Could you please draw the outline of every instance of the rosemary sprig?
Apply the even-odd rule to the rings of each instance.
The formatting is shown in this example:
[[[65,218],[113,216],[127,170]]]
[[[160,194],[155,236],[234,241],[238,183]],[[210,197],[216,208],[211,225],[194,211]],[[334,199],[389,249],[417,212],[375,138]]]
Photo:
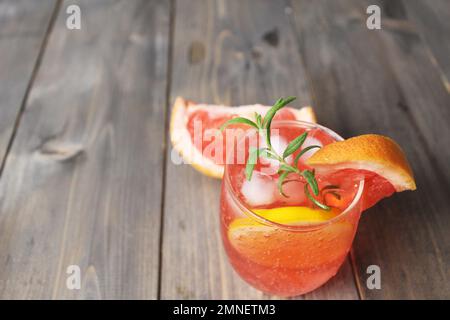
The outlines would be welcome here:
[[[280,194],[287,197],[283,190],[284,183],[294,180],[285,180],[291,174],[295,174],[301,176],[306,182],[305,187],[305,193],[309,200],[317,206],[325,210],[330,210],[330,207],[320,202],[314,196],[319,196],[319,190],[314,171],[308,170],[298,170],[298,162],[301,156],[311,149],[321,147],[315,145],[300,149],[306,139],[308,133],[305,132],[291,141],[280,156],[271,145],[271,124],[274,117],[277,112],[288,104],[296,99],[296,97],[289,97],[287,98],[279,98],[276,102],[266,114],[264,118],[259,114],[255,112],[255,122],[246,118],[240,117],[234,118],[226,122],[221,126],[220,131],[224,130],[229,125],[239,123],[247,124],[265,133],[266,143],[267,147],[258,149],[254,148],[249,148],[249,155],[246,166],[245,173],[247,180],[251,180],[255,165],[259,157],[263,157],[277,160],[280,164],[278,174],[279,174],[278,187]],[[300,150],[294,160],[294,166],[287,163],[286,158],[298,151]],[[312,191],[313,195],[311,195],[310,190]]]
[[[271,123],[276,113],[277,112],[288,104],[296,99],[297,98],[292,96],[292,97],[278,99],[277,101],[267,113],[264,117],[261,129],[266,129],[266,141],[268,148],[272,148],[271,142],[270,137],[271,139],[271,133],[270,129]]]
[[[316,145],[313,145],[309,146],[301,150],[297,155],[294,160],[294,165],[297,166],[298,164],[298,162],[302,155],[306,153],[308,151],[315,148],[321,148],[320,146]]]

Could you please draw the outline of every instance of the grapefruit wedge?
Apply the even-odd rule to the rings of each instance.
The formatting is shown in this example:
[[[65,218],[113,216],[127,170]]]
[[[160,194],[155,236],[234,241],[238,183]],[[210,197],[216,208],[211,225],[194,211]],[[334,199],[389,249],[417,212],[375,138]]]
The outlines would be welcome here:
[[[372,206],[382,199],[391,195],[395,192],[399,192],[407,190],[416,190],[416,185],[411,168],[400,146],[390,138],[384,136],[372,134],[367,134],[328,144],[320,149],[307,160],[306,164],[314,168],[316,173],[333,179],[333,175],[337,179],[345,175],[347,177],[363,177],[365,181],[365,186],[362,203],[363,210]]]
[[[170,137],[174,150],[180,154],[184,162],[189,164],[206,175],[216,178],[222,178],[224,172],[225,154],[218,156],[205,151],[214,141],[205,141],[206,139],[201,138],[202,142],[198,144],[195,136],[196,132],[202,131],[202,138],[208,129],[219,129],[221,125],[228,120],[238,116],[247,118],[251,120],[255,121],[255,113],[260,113],[263,117],[270,107],[257,104],[234,107],[219,105],[198,104],[180,97],[178,97],[175,101],[171,114],[170,127]],[[316,119],[315,115],[311,107],[305,107],[298,109],[287,107],[278,112],[274,119],[277,120],[298,120],[315,123]],[[250,127],[243,125],[234,125],[227,128],[242,128],[244,132]],[[223,146],[222,150],[226,150],[226,140],[224,136],[222,139]]]

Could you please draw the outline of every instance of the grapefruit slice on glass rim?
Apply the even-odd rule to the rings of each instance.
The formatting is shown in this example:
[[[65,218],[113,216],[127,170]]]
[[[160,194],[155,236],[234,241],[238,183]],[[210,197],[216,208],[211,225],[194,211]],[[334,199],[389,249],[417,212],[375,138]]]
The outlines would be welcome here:
[[[255,112],[264,117],[265,114],[271,107],[258,104],[233,107],[221,105],[198,104],[180,97],[178,97],[175,101],[171,114],[170,125],[170,137],[174,150],[180,154],[184,162],[189,164],[199,171],[208,176],[221,179],[224,172],[225,154],[217,156],[212,152],[208,152],[208,146],[212,145],[212,137],[206,138],[208,129],[219,129],[226,121],[239,116],[255,121]],[[313,109],[308,106],[300,109],[296,109],[289,107],[285,107],[276,114],[274,120],[298,120],[308,122],[316,123],[316,118]],[[244,131],[250,127],[240,124],[229,126],[227,129],[240,128]],[[226,150],[226,137],[222,136],[223,146],[222,150]],[[201,132],[201,143],[196,139],[197,131]]]
[[[362,201],[362,211],[374,205],[383,198],[391,196],[395,192],[399,192],[407,190],[415,190],[416,186],[412,170],[401,148],[396,142],[389,138],[384,136],[373,134],[366,134],[359,136],[353,137],[346,140],[334,142],[323,147],[313,154],[306,162],[307,165],[312,167],[318,175],[327,177],[327,180],[332,182],[341,180],[344,175],[347,179],[355,176],[355,180],[364,178],[365,182]]]

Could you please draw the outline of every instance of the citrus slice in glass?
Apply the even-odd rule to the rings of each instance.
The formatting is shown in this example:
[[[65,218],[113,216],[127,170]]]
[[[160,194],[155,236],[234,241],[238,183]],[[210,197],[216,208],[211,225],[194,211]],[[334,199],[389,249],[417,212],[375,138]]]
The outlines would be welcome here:
[[[312,232],[294,232],[261,223],[252,218],[237,218],[228,227],[228,237],[233,247],[242,255],[252,262],[265,266],[298,269],[306,269],[337,261],[344,258],[353,238],[354,230],[351,223],[345,220],[335,222]],[[289,226],[313,224],[327,221],[337,216],[340,212],[336,210],[328,211],[306,207],[296,206],[294,207],[284,207],[269,209],[256,209],[252,211],[263,218],[272,222]]]

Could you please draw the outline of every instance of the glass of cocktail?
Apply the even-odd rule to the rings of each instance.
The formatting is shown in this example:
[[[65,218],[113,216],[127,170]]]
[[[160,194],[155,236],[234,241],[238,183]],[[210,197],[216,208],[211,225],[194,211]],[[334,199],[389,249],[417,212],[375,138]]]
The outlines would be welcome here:
[[[234,269],[243,279],[256,288],[267,293],[283,296],[295,296],[309,292],[319,287],[335,275],[344,261],[351,247],[355,235],[362,209],[362,196],[364,188],[364,175],[347,175],[345,169],[332,176],[316,174],[317,185],[320,192],[314,198],[328,206],[328,210],[322,209],[310,200],[312,196],[304,186],[308,183],[297,176],[288,176],[280,183],[280,164],[269,159],[259,158],[255,164],[251,179],[246,179],[246,164],[248,160],[249,148],[255,143],[259,146],[265,143],[264,134],[255,130],[251,130],[236,143],[236,149],[231,152],[227,149],[227,158],[222,186],[220,209],[221,234],[226,252]],[[283,150],[289,142],[307,131],[307,137],[303,144],[303,148],[310,146],[323,146],[343,139],[336,133],[320,125],[297,121],[280,121],[272,123],[271,130],[272,146]],[[300,171],[310,169],[305,162],[315,151],[313,147],[294,162],[300,149],[286,158],[286,162],[296,166]],[[246,161],[237,161],[243,154]],[[283,184],[282,193],[278,187]]]

